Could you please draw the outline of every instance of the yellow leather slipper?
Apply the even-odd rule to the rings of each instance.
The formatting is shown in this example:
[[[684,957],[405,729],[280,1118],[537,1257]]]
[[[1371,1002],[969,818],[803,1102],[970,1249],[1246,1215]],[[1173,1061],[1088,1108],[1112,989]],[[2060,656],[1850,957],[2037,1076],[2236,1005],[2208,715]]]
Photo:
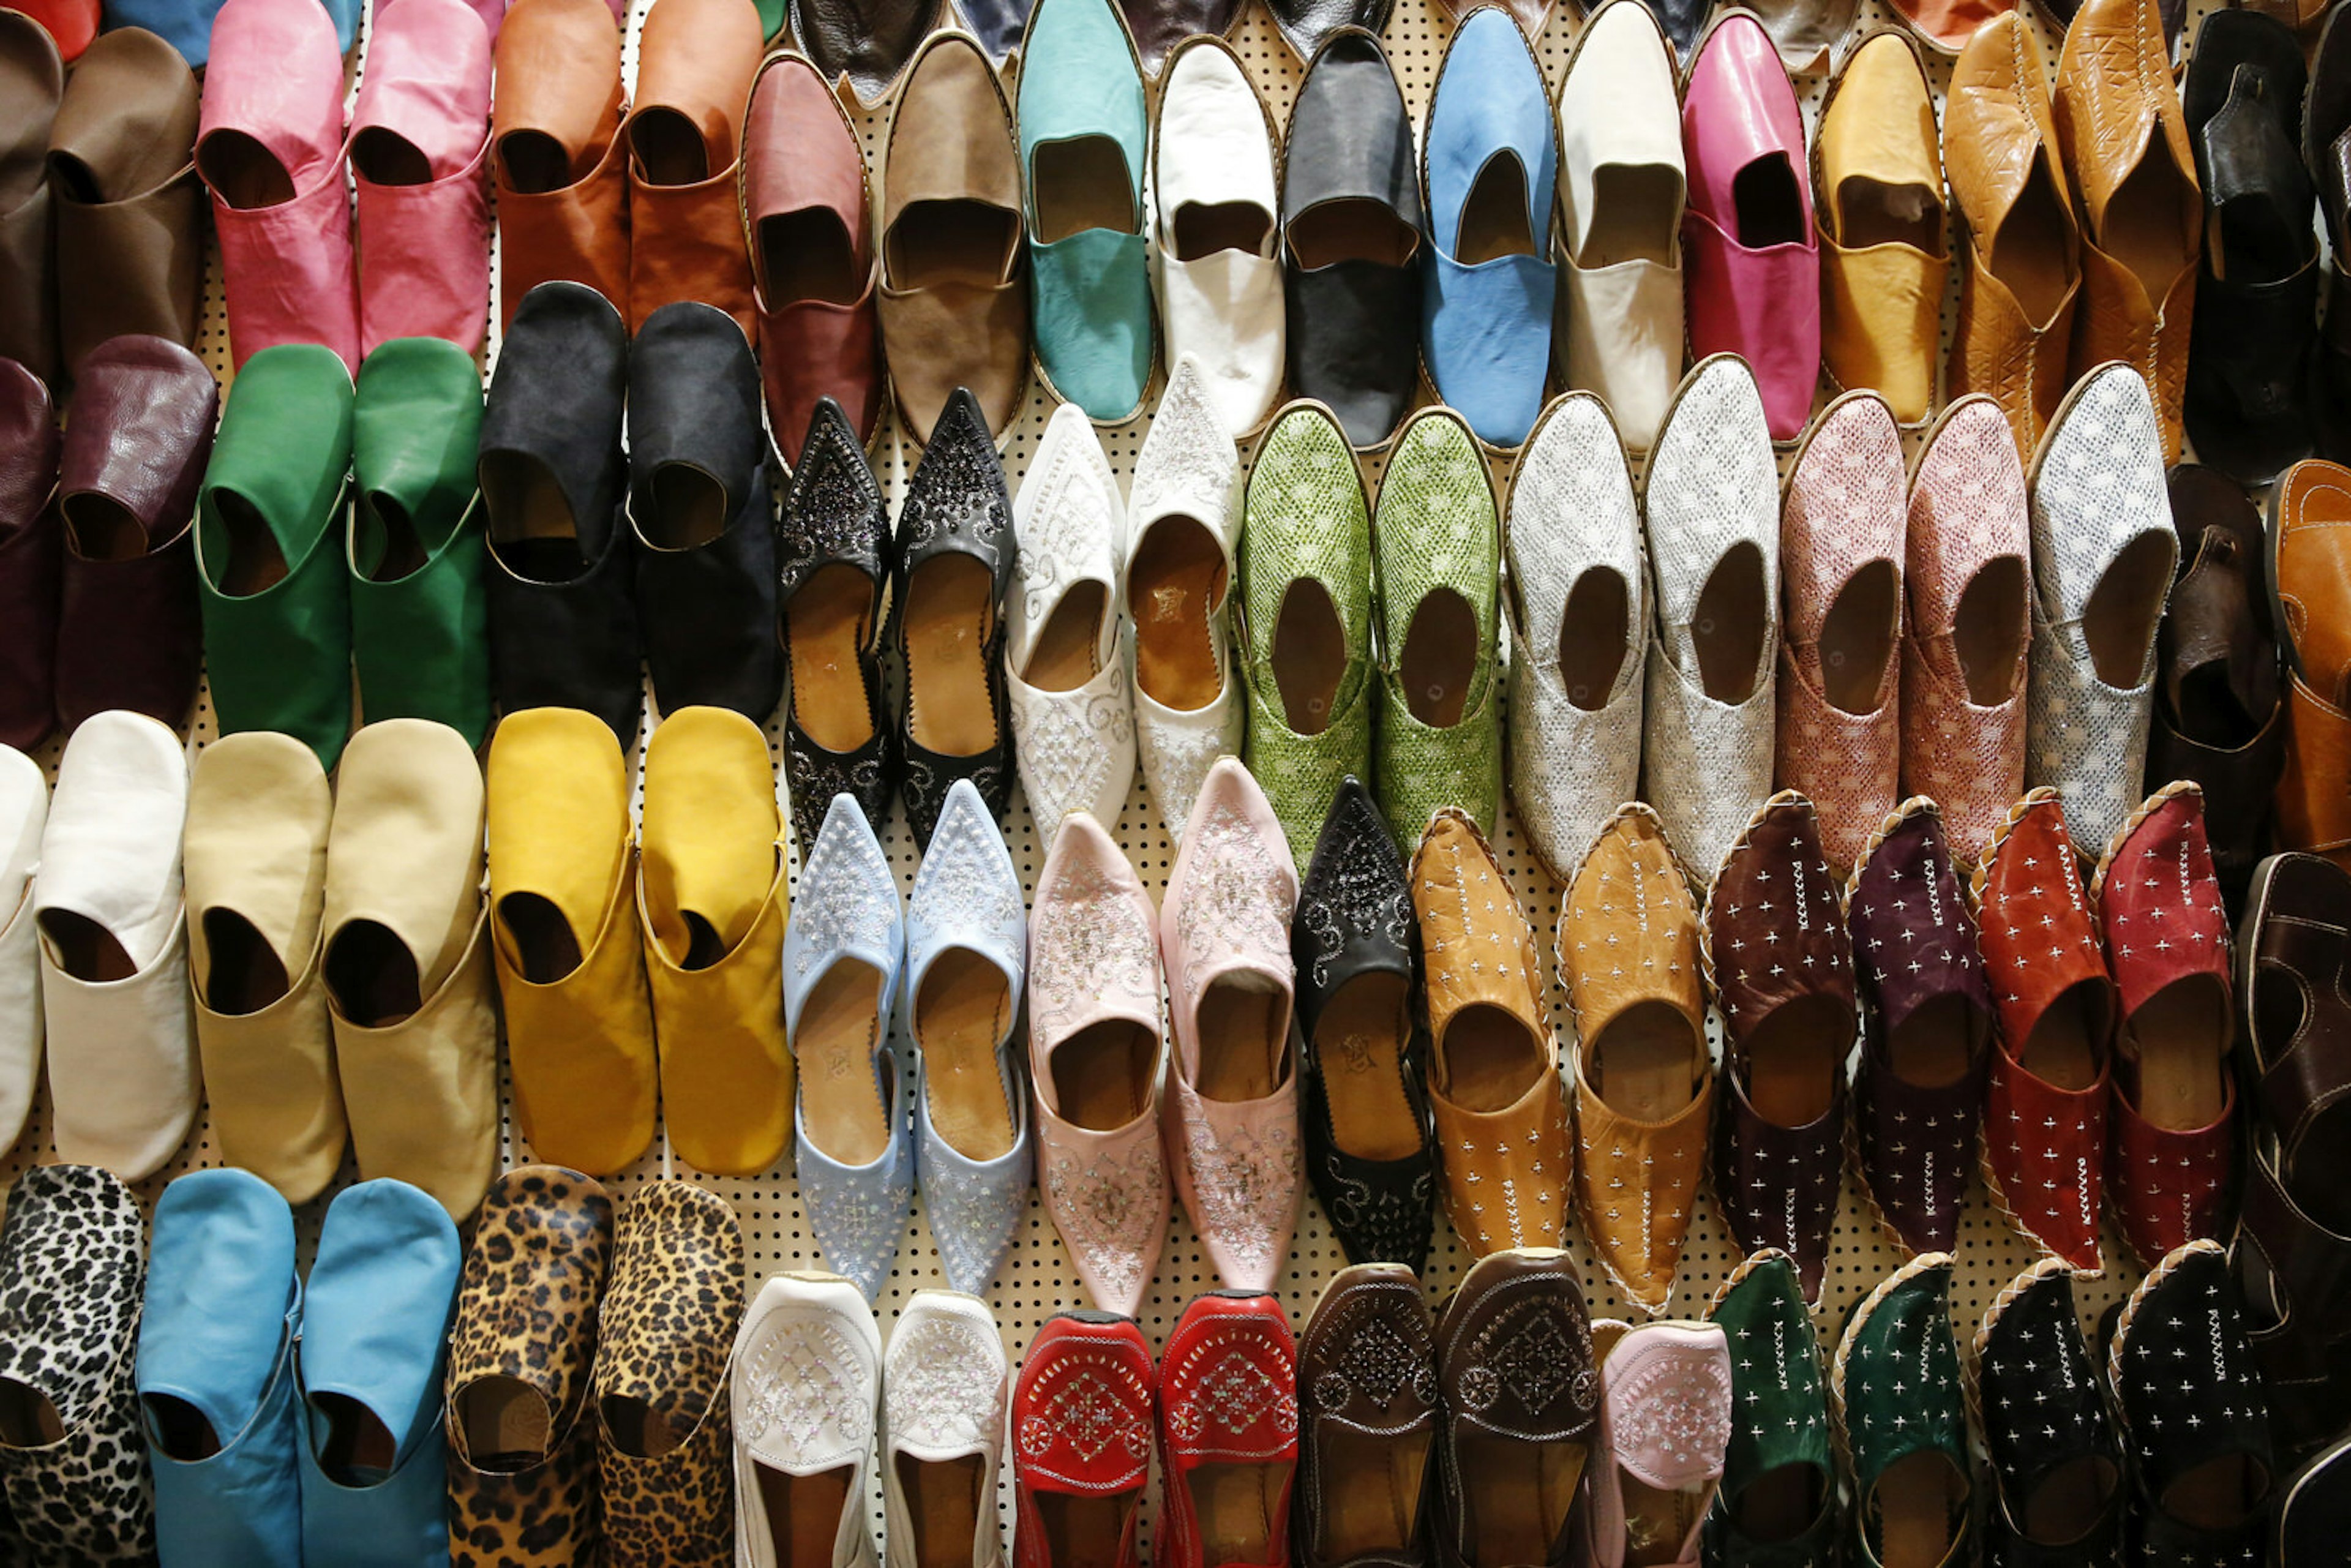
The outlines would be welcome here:
[[[650,998],[633,912],[637,871],[628,765],[609,726],[594,715],[577,709],[545,707],[517,711],[500,723],[489,751],[486,773],[492,946],[505,1013],[515,1115],[537,1156],[598,1176],[619,1172],[642,1155],[653,1138],[657,1105],[657,1059]]]
[[[660,1073],[670,1144],[680,1156],[705,1173],[748,1176],[767,1170],[781,1155],[790,1131],[795,1065],[786,1044],[782,1009],[782,939],[787,899],[782,822],[768,743],[758,726],[732,710],[695,706],[668,714],[645,747],[639,912],[660,1050]]]

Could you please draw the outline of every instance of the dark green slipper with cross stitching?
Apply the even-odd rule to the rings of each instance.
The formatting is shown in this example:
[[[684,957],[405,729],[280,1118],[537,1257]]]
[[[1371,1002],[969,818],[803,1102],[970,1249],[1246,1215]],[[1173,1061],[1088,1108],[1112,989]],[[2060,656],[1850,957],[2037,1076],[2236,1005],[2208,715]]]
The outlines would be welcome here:
[[[1952,1263],[1949,1254],[1928,1252],[1901,1268],[1854,1307],[1840,1342],[1831,1373],[1831,1405],[1850,1463],[1854,1488],[1850,1560],[1865,1568],[1935,1568],[1973,1561],[1971,1469],[1959,1360],[1949,1321],[1948,1299]]]
[[[1708,1316],[1728,1337],[1732,1372],[1733,1417],[1722,1482],[1704,1532],[1705,1560],[1710,1568],[1834,1568],[1843,1512],[1818,1345],[1796,1267],[1785,1253],[1766,1248],[1750,1254],[1719,1291]]]

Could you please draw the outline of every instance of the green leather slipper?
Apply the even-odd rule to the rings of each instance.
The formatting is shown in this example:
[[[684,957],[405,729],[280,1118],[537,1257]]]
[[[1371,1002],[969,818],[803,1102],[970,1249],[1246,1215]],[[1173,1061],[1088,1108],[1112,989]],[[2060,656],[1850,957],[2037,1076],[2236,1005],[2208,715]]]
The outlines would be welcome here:
[[[352,650],[365,720],[415,716],[448,725],[478,749],[491,720],[485,579],[486,547],[475,466],[484,403],[480,375],[472,357],[452,342],[433,337],[385,341],[366,359],[358,376],[353,434],[355,498],[348,536]]]
[[[221,734],[264,729],[290,735],[311,747],[327,770],[334,769],[350,729],[350,605],[348,580],[340,549],[351,457],[354,388],[341,358],[320,344],[284,344],[264,349],[246,360],[231,384],[198,501],[195,546],[211,699]]]

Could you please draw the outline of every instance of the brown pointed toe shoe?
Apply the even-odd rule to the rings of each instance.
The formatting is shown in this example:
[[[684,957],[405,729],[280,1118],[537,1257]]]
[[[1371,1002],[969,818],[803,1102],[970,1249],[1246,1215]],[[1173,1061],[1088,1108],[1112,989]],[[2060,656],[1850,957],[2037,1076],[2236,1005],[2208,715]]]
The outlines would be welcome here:
[[[998,439],[1019,412],[1027,392],[1030,309],[1019,166],[1009,109],[992,67],[969,36],[947,31],[932,37],[912,62],[885,130],[881,232],[880,326],[900,418],[917,442],[925,442],[952,392],[968,387]]]
[[[516,0],[498,32],[491,129],[499,249],[501,328],[509,323],[525,297],[539,283],[559,279],[579,282],[600,291],[627,319],[630,304],[630,237],[625,141],[622,135],[622,38],[604,0]]]
[[[2049,88],[2032,26],[2014,12],[1993,18],[1973,35],[1952,70],[1943,121],[1943,163],[1965,239],[1959,309],[1947,365],[1948,394],[1955,400],[1972,391],[1999,401],[2015,434],[2021,458],[2030,456],[2064,395],[2082,272],[2081,241],[2052,113]]]
[[[1450,807],[1435,813],[1410,865],[1411,895],[1421,935],[1429,1039],[1428,1089],[1444,1175],[1447,1207],[1456,1230],[1476,1256],[1509,1248],[1557,1246],[1564,1236],[1571,1171],[1557,1045],[1531,929],[1488,841],[1468,816]]]
[[[1577,1021],[1574,1113],[1577,1207],[1600,1264],[1635,1308],[1653,1315],[1667,1306],[1703,1176],[1715,1085],[1705,1034],[1706,1008],[1698,909],[1681,866],[1654,810],[1635,802],[1622,807],[1594,840],[1562,898],[1557,935],[1558,967]]]
[[[2168,464],[2180,457],[2186,372],[2203,224],[2203,204],[2182,106],[2171,74],[2157,0],[2088,0],[2068,26],[2055,79],[2053,116],[2067,177],[2083,212],[2083,297],[2067,367],[2074,382],[2109,361],[2127,362],[2147,380],[2156,405]]]
[[[1708,894],[1705,912],[1709,961],[1726,1026],[1724,1108],[1715,1133],[1715,1197],[1734,1242],[1745,1252],[1776,1248],[1795,1260],[1808,1301],[1820,1301],[1844,1163],[1846,1061],[1860,1029],[1852,956],[1834,874],[1823,853],[1820,822],[1809,800],[1784,789],[1761,806],[1730,848]]]
[[[635,97],[622,132],[628,145],[629,201],[633,238],[629,256],[628,319],[642,324],[660,307],[686,299],[707,303],[730,313],[749,337],[753,330],[750,273],[739,228],[737,193],[741,126],[760,53],[761,22],[753,0],[660,0],[647,12],[640,39]]]
[[[96,346],[123,334],[148,334],[187,347],[196,339],[204,267],[204,195],[192,158],[201,107],[196,83],[177,49],[143,28],[123,28],[103,34],[82,57],[68,83],[52,129],[47,167],[54,214],[59,362],[68,379]]]
[[[52,230],[54,205],[46,177],[46,157],[65,84],[64,69],[55,43],[47,30],[21,12],[0,12],[0,357],[16,361],[43,381],[56,377],[57,357]]]
[[[786,463],[797,465],[819,398],[832,397],[863,444],[871,444],[879,418],[883,382],[876,296],[880,271],[872,238],[870,193],[856,129],[814,65],[802,54],[780,50],[763,62],[751,89],[741,159],[741,217],[749,249],[757,338],[770,431]]]

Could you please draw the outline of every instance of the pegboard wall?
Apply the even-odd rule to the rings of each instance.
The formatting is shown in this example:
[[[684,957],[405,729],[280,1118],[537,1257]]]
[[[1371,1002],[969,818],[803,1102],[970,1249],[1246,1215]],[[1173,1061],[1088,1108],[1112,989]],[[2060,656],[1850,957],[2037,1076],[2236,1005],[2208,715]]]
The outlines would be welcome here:
[[[650,1154],[606,1185],[619,1199],[652,1181],[690,1180],[722,1194],[735,1205],[747,1239],[751,1288],[775,1271],[822,1268],[789,1167],[747,1180],[703,1176],[673,1160],[660,1137]],[[1090,1304],[1050,1221],[1034,1197],[1015,1247],[988,1297],[1015,1364],[1038,1328],[1056,1312]],[[2032,1249],[2010,1230],[1977,1181],[1968,1199],[1953,1294],[1954,1325],[1964,1345],[1999,1291],[2033,1260]],[[1849,1308],[1901,1262],[1847,1176],[1818,1325],[1830,1349]],[[1453,20],[1439,0],[1398,0],[1383,37],[1417,128],[1424,120]],[[1140,1319],[1144,1334],[1159,1346],[1192,1297],[1219,1285],[1179,1207]],[[1259,6],[1249,5],[1229,37],[1280,126],[1284,126],[1303,71]],[[1310,1193],[1280,1291],[1294,1327],[1302,1327],[1322,1290],[1346,1260]],[[1692,1224],[1671,1313],[1698,1316],[1739,1258],[1709,1202]],[[1561,892],[1527,846],[1508,807],[1491,839],[1538,934],[1549,971]],[[946,1286],[920,1199],[877,1307],[884,1333],[917,1290]],[[1137,779],[1113,831],[1154,897],[1165,891],[1174,852]],[[2110,1222],[2105,1234],[2106,1278],[2083,1281],[2078,1295],[2085,1324],[2138,1279]],[[1006,475],[1017,490],[1053,404],[1033,381],[1028,406],[1005,442]],[[231,373],[216,253],[208,268],[206,309],[197,349],[225,383]],[[1004,824],[1014,860],[1030,894],[1047,851],[1017,789]],[[1538,41],[1537,54],[1555,94],[1582,17],[1562,0]],[[45,1084],[23,1137],[5,1155],[5,1178],[55,1157]],[[1472,1260],[1439,1216],[1436,1249],[1425,1279],[1431,1304],[1440,1303]],[[894,506],[919,452],[893,423],[877,438],[873,464]],[[178,1158],[137,1189],[150,1207],[172,1176],[221,1161],[203,1117]],[[1623,1304],[1577,1235],[1573,1239],[1593,1315],[1623,1316]],[[1126,480],[1147,427],[1147,417],[1100,434],[1113,468]],[[883,835],[903,891],[911,884],[919,859],[900,811]],[[848,105],[864,144],[869,172],[878,183],[887,106],[870,111]],[[200,696],[190,738],[190,760],[217,733],[208,695]],[[1807,76],[1797,82],[1809,127],[1816,121],[1827,79]],[[1852,38],[1894,21],[1878,0],[1862,0]],[[2055,22],[2026,5],[2053,70],[2060,35]],[[324,1197],[297,1212],[306,1259],[328,1200]],[[1553,1019],[1563,1048],[1573,1035],[1563,991],[1552,977]],[[636,36],[650,0],[633,0],[625,68],[634,81]],[[510,1124],[503,1145],[509,1166],[534,1156]],[[1949,58],[1927,56],[1938,102],[1951,73]],[[1492,460],[1496,488],[1507,505],[1508,460]],[[37,757],[53,779],[61,743],[54,740]],[[766,726],[780,769],[781,715]],[[330,1194],[358,1177],[349,1158]],[[1366,458],[1366,478],[1376,486],[1383,460]],[[2191,31],[2212,0],[2196,0]],[[354,85],[365,54],[363,40],[352,65]],[[878,1480],[873,1498],[875,1528],[882,1524]]]

